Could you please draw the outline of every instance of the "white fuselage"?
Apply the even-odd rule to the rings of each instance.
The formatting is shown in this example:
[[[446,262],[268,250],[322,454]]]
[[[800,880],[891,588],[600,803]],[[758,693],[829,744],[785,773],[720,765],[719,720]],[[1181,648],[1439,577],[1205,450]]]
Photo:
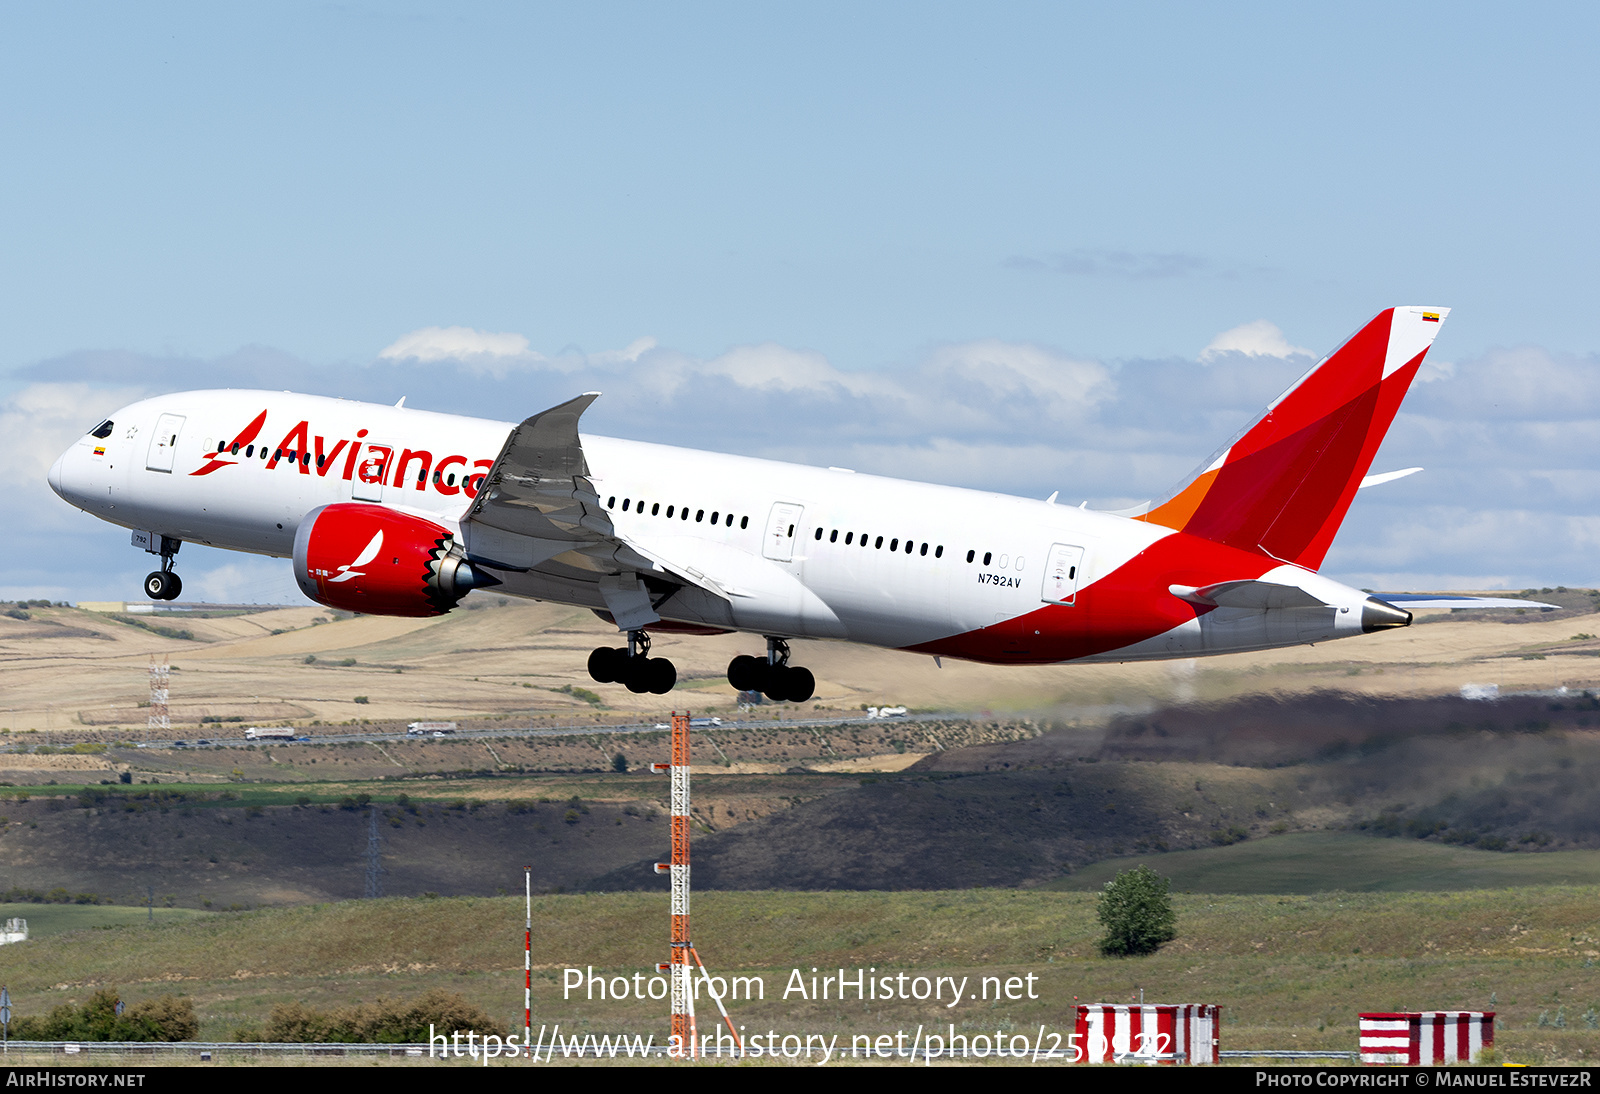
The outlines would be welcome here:
[[[619,538],[680,574],[707,580],[673,595],[656,610],[667,620],[780,636],[833,638],[1004,663],[1180,657],[1307,642],[1360,633],[1362,594],[1305,570],[1194,539],[1157,524],[1011,496],[584,434],[581,439],[592,483]],[[72,504],[115,524],[196,543],[278,557],[292,556],[300,521],[319,506],[362,500],[420,515],[457,532],[484,475],[515,427],[510,423],[287,393],[225,390],[175,394],[134,403],[114,413],[108,436],[81,438],[51,468],[50,484]],[[1168,590],[1261,576],[1314,591],[1326,608],[1289,614],[1225,608],[1198,612]],[[531,567],[501,572],[499,592],[604,609],[595,584]],[[516,542],[475,538],[468,526],[467,552],[514,565]]]

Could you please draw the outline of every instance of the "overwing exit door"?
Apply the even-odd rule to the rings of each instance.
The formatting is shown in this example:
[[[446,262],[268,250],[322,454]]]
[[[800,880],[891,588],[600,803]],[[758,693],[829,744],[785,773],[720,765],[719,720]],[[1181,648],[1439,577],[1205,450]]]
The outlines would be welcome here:
[[[395,446],[379,441],[368,439],[356,466],[352,486],[352,499],[361,501],[382,502],[386,480],[394,460]]]

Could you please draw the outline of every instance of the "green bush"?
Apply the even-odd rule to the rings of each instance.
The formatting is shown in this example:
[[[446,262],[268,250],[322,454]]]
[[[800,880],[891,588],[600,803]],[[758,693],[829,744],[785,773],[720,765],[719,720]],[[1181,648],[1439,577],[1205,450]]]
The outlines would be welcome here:
[[[502,1032],[491,1017],[458,994],[437,988],[409,1001],[380,998],[374,1003],[321,1011],[296,1003],[275,1005],[263,1033],[265,1041],[293,1043],[323,1042],[344,1043],[416,1043],[426,1041],[431,1033],[449,1035],[457,1031]]]
[[[1143,864],[1134,869],[1119,872],[1115,879],[1107,883],[1098,900],[1097,916],[1106,933],[1099,943],[1100,951],[1107,956],[1137,956],[1156,952],[1162,944],[1176,937],[1176,918],[1169,893],[1170,881]]]
[[[66,1004],[55,1007],[44,1017],[20,1017],[11,1024],[10,1037],[22,1040],[113,1041],[162,1042],[191,1040],[198,1034],[199,1023],[190,998],[165,995],[126,1007],[120,1016],[115,1012],[119,999],[115,988],[96,991],[81,1008]]]

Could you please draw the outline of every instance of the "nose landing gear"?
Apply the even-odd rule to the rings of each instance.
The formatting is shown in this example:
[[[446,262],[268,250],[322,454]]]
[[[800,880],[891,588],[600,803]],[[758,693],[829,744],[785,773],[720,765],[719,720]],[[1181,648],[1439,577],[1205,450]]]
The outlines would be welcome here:
[[[622,683],[633,693],[667,694],[676,684],[676,668],[669,659],[649,657],[650,636],[642,630],[629,631],[627,648],[600,647],[594,650],[588,658],[588,670],[591,678],[600,683]]]
[[[173,560],[183,541],[156,534],[135,532],[134,545],[142,546],[150,553],[159,554],[162,560],[160,569],[149,574],[144,581],[145,594],[153,600],[174,600],[182,593],[182,580],[173,570]]]
[[[809,700],[815,694],[815,679],[813,673],[806,668],[788,665],[790,652],[786,641],[781,638],[767,636],[768,652],[765,660],[745,655],[734,658],[729,664],[727,675],[730,685],[740,691],[759,691],[772,701],[802,703]]]
[[[174,600],[181,594],[182,586],[181,578],[176,573],[169,570],[151,572],[145,580],[144,586],[146,594],[153,600]]]

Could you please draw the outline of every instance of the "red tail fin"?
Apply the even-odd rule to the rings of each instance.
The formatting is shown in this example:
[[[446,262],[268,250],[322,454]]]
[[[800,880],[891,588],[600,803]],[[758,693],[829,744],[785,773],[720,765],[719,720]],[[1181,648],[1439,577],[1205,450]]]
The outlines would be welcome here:
[[[1319,567],[1448,309],[1397,306],[1381,313],[1295,384],[1172,496],[1141,519],[1313,569]]]

